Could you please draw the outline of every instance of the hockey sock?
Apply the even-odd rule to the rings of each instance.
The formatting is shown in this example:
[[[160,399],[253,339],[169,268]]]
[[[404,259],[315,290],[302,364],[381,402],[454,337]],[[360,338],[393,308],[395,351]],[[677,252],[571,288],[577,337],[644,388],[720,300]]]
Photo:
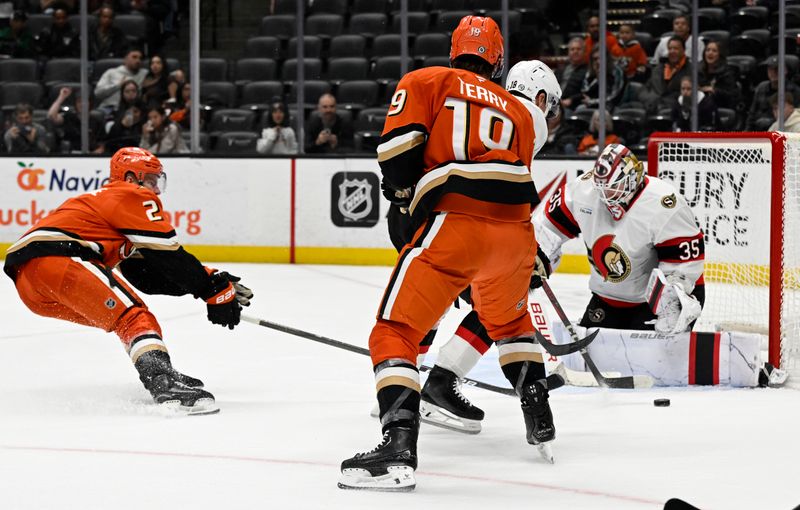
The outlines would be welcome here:
[[[169,355],[166,346],[158,333],[150,331],[141,334],[132,339],[129,344],[126,344],[126,349],[132,360],[135,366],[141,356],[147,352],[154,351],[162,351],[169,365]]]
[[[465,316],[452,338],[440,348],[436,365],[455,373],[459,377],[464,377],[478,362],[487,351],[493,342],[486,331],[485,327],[480,323],[477,312],[473,311]]]
[[[380,418],[383,430],[398,426],[414,428],[418,422],[420,395],[420,385],[418,368],[406,359],[389,359],[374,366],[378,402],[380,411]]]
[[[434,328],[429,331],[423,338],[420,342],[419,347],[419,352],[417,356],[417,367],[422,366],[427,353],[431,346],[437,333],[438,329]]]
[[[533,338],[524,337],[501,341],[497,342],[499,354],[499,360],[503,373],[519,395],[523,386],[524,386],[546,377],[543,358],[538,345]]]

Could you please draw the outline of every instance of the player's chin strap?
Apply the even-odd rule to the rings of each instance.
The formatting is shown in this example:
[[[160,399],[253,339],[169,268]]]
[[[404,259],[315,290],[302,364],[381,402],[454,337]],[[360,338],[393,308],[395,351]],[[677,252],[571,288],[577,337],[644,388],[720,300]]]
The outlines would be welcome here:
[[[334,347],[366,356],[370,356],[369,350],[365,348],[291,327],[272,322],[242,314],[240,320],[292,335]],[[461,379],[463,384],[506,395],[518,397],[514,389],[497,386],[469,378],[465,377]],[[420,371],[430,371],[431,367],[424,365],[420,366]],[[557,384],[553,379],[548,379],[549,384]]]
[[[648,388],[653,386],[654,380],[648,376],[640,375],[616,377],[605,377],[600,371],[589,355],[585,347],[579,351],[590,371],[601,387],[629,389],[638,388]],[[546,279],[542,279],[542,287],[551,302],[559,317],[567,329],[574,343],[579,341],[578,336],[573,326],[569,320]],[[549,342],[541,344],[552,354],[557,355],[547,349]],[[593,339],[599,331],[597,331],[590,337]]]

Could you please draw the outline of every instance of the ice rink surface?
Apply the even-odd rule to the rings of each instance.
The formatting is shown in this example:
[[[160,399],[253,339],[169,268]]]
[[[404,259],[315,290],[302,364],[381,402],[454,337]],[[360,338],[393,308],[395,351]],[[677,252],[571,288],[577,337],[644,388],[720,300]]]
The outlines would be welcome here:
[[[370,362],[366,357],[246,323],[231,331],[207,323],[204,304],[189,298],[144,296],[161,323],[176,368],[203,380],[223,410],[217,416],[171,417],[158,413],[115,335],[33,315],[21,304],[9,278],[0,278],[0,509],[190,509],[196,510],[273,509],[657,509],[673,496],[705,509],[791,509],[800,503],[798,464],[800,453],[800,392],[795,390],[707,389],[600,390],[565,387],[550,394],[557,430],[554,465],[546,464],[524,440],[524,424],[517,399],[469,387],[464,393],[487,412],[483,431],[474,437],[423,425],[419,446],[420,460],[416,493],[394,494],[345,491],[336,488],[340,460],[378,445],[380,425],[368,415],[375,398]],[[390,267],[365,267],[217,264],[237,275],[257,293],[248,314],[365,347]],[[585,276],[555,275],[551,283],[571,317],[578,318],[588,298]],[[504,384],[493,349],[470,376],[496,384]],[[465,312],[454,309],[440,330],[436,345],[446,341]],[[671,398],[671,408],[655,408],[653,398]]]

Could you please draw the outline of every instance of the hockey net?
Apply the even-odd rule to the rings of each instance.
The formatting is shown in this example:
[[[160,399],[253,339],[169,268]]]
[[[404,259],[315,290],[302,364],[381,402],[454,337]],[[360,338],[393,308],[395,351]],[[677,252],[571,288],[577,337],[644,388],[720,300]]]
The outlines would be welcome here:
[[[705,265],[706,299],[704,308],[695,330],[731,330],[761,333],[767,337],[770,363],[789,370],[794,387],[800,380],[800,134],[773,133],[656,133],[650,139],[648,150],[648,173],[672,182],[691,206],[705,234]]]

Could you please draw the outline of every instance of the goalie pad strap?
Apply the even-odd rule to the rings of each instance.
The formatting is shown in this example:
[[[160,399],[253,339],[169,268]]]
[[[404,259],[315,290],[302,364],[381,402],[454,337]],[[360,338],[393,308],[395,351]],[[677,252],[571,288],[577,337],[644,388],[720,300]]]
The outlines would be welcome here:
[[[659,278],[655,278],[654,284],[652,289],[648,297],[648,304],[653,312],[656,313],[658,306],[660,300],[665,287],[665,283],[663,279]]]
[[[688,384],[705,385],[719,385],[720,343],[720,333],[693,333],[690,334],[690,339],[688,377]]]

